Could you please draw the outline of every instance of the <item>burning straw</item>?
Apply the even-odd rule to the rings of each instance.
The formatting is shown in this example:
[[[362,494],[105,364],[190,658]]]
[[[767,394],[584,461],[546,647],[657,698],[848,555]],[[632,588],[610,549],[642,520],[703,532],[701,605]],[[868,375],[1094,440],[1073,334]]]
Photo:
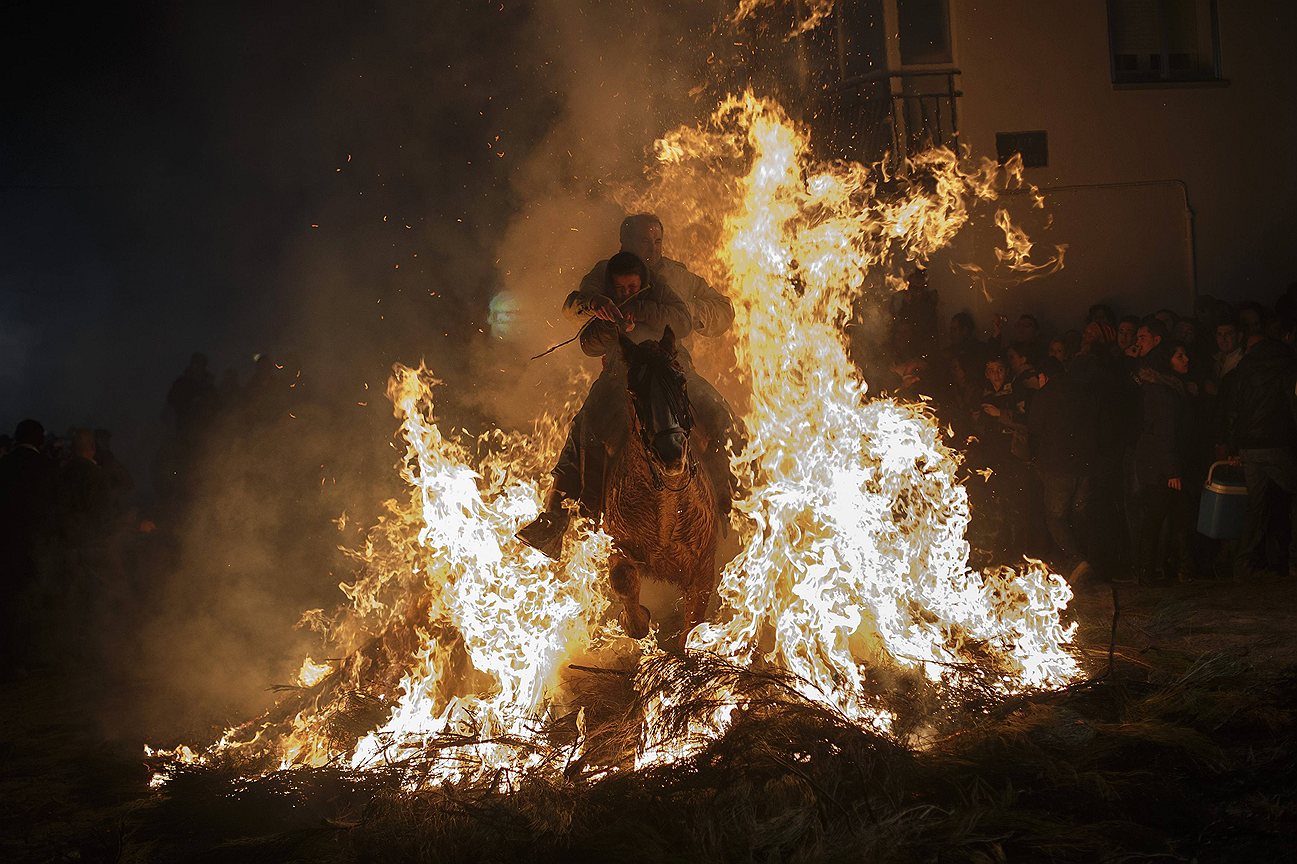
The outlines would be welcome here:
[[[746,387],[747,448],[732,459],[746,491],[736,505],[741,551],[720,576],[722,613],[690,635],[687,657],[664,657],[652,638],[636,644],[610,618],[604,580],[610,538],[586,524],[570,539],[558,564],[514,539],[515,530],[539,511],[544,476],[560,444],[572,403],[545,414],[528,433],[497,431],[473,441],[442,431],[433,398],[437,384],[428,370],[398,367],[389,389],[406,447],[402,471],[411,495],[389,509],[356,556],[359,576],[342,588],[349,601],[329,617],[316,610],[307,620],[323,634],[328,662],[306,659],[298,685],[266,716],[231,730],[210,748],[159,752],[159,784],[191,763],[253,776],[281,770],[325,767],[395,776],[406,791],[461,787],[519,790],[528,784],[606,781],[700,758],[763,722],[803,728],[809,718],[839,738],[903,761],[905,748],[952,729],[960,706],[1063,686],[1080,674],[1061,615],[1071,595],[1065,582],[1037,562],[979,573],[968,567],[968,497],[956,479],[958,461],[926,408],[867,396],[866,383],[848,357],[843,334],[862,292],[873,282],[898,286],[909,262],[925,263],[1002,189],[1022,186],[1019,166],[969,161],[946,149],[920,154],[901,175],[852,163],[816,163],[806,134],[774,104],[749,93],[724,101],[706,124],[672,132],[657,144],[659,165],[643,198],[682,219],[722,226],[696,254],[696,266],[728,289],[736,305],[733,375]],[[587,687],[574,661],[618,683],[612,690]],[[1000,260],[1006,268],[1033,268],[1018,245]]]

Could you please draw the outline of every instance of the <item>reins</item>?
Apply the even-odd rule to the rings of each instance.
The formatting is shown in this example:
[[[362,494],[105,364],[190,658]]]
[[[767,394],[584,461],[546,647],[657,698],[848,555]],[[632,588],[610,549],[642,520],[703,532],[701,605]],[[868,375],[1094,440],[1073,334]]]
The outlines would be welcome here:
[[[658,471],[653,454],[645,447],[652,483],[656,490],[676,493],[684,491],[692,482],[697,471],[697,462],[691,456],[685,478],[679,487],[669,487]],[[640,446],[644,446],[642,440]]]
[[[530,358],[531,361],[542,358],[567,345],[579,339],[586,328],[599,319],[595,316],[591,315],[581,326],[575,335],[564,341],[552,346],[543,352]],[[619,310],[626,304],[637,298],[651,287],[651,283],[645,285],[622,301],[614,303]]]

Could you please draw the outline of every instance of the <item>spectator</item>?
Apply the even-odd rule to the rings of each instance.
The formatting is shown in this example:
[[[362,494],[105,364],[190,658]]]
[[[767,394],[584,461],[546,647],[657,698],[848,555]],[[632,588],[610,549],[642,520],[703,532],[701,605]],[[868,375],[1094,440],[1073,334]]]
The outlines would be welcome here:
[[[1294,387],[1297,380],[1292,353],[1286,345],[1255,332],[1248,333],[1245,353],[1231,374],[1224,396],[1225,433],[1228,447],[1243,466],[1248,492],[1248,515],[1244,536],[1239,546],[1235,563],[1235,576],[1249,576],[1259,568],[1281,571],[1286,564],[1290,576],[1297,577],[1297,512],[1293,499],[1297,491],[1297,460],[1293,451],[1297,432],[1293,414]],[[1287,538],[1271,528],[1268,516],[1272,505],[1286,514]]]
[[[952,316],[950,324],[950,354],[960,362],[965,364],[981,363],[986,348],[976,336],[977,331],[974,320],[968,312],[960,312]]]
[[[1095,304],[1090,306],[1087,314],[1086,323],[1097,323],[1114,331],[1117,325],[1117,320],[1111,307],[1105,304]]]
[[[1135,342],[1140,322],[1136,316],[1122,316],[1116,331],[1116,344],[1121,354],[1128,356]]]
[[[1218,323],[1215,329],[1215,342],[1217,350],[1212,359],[1212,369],[1207,381],[1207,392],[1213,396],[1219,393],[1221,383],[1228,374],[1236,368],[1244,353],[1243,347],[1240,343],[1240,335],[1237,323],[1232,318]]]
[[[1063,333],[1061,338],[1065,349],[1068,362],[1079,352],[1081,341],[1081,331],[1074,329],[1069,329]]]
[[[975,361],[971,359],[965,360],[952,355],[948,360],[947,367],[948,376],[940,402],[943,418],[946,419],[952,431],[953,441],[963,443],[969,436],[976,434],[976,430],[972,425],[972,419],[980,403],[981,385],[975,374],[969,374],[970,365]]]
[[[980,408],[973,417],[984,464],[993,471],[988,480],[990,510],[986,514],[995,524],[993,531],[997,550],[1003,554],[1022,554],[1026,540],[1025,527],[1028,523],[1025,475],[1025,462],[1014,454],[1014,441],[1021,437],[1023,429],[1016,416],[1014,396],[1004,361],[997,357],[987,360],[984,369],[986,386],[982,393]]]
[[[1091,569],[1080,537],[1089,533],[1085,530],[1090,489],[1090,470],[1096,455],[1098,440],[1097,416],[1086,401],[1084,392],[1066,377],[1062,363],[1053,356],[1041,361],[1037,374],[1037,392],[1032,402],[1028,418],[1033,466],[1042,489],[1046,529],[1058,553],[1057,565],[1072,581],[1084,579]]]
[[[205,354],[194,353],[182,375],[172,383],[167,396],[167,405],[174,416],[177,435],[185,443],[192,444],[206,427],[216,408],[216,391],[213,377],[208,370],[208,360]]]
[[[1033,364],[1034,356],[1030,345],[1023,342],[1015,342],[1006,350],[1005,355],[1011,377],[1011,384],[1015,399],[1015,412],[1019,415],[1025,417],[1038,380],[1037,372]]]
[[[899,332],[904,333],[906,355],[897,359],[908,359],[928,356],[938,345],[938,320],[937,313],[938,299],[937,292],[929,287],[926,270],[921,266],[917,266],[907,279],[907,288],[896,293],[894,318]]]
[[[1048,342],[1048,356],[1058,362],[1061,366],[1066,367],[1072,356],[1065,342],[1062,338],[1054,338]]]
[[[95,446],[95,461],[103,471],[111,497],[113,513],[119,513],[126,508],[126,497],[134,487],[134,482],[128,470],[112,451],[111,443],[112,437],[110,431],[99,428],[94,430],[93,435]]]
[[[16,426],[13,449],[0,460],[0,560],[6,580],[0,587],[6,597],[18,595],[37,576],[55,533],[55,464],[41,451],[45,441],[45,430],[37,420],[25,419]]]
[[[1236,319],[1239,327],[1241,343],[1245,345],[1250,337],[1263,335],[1266,316],[1265,311],[1259,304],[1252,302],[1246,302],[1238,305]]]
[[[1134,461],[1139,490],[1139,529],[1136,548],[1136,580],[1152,580],[1160,577],[1159,549],[1164,525],[1169,539],[1169,554],[1178,578],[1183,581],[1193,577],[1193,565],[1189,550],[1189,490],[1186,479],[1188,428],[1188,404],[1183,378],[1189,371],[1189,356],[1181,343],[1167,343],[1167,350],[1151,353],[1152,361],[1138,368],[1137,377],[1141,398],[1141,424],[1134,451]]]
[[[1033,361],[1041,355],[1042,351],[1040,325],[1035,316],[1029,313],[1023,313],[1018,319],[1014,327],[1016,341],[1026,346],[1027,352]]]
[[[1127,351],[1128,356],[1139,361],[1135,366],[1140,367],[1151,364],[1164,365],[1167,357],[1157,356],[1166,352],[1157,350],[1168,337],[1167,329],[1160,320],[1154,317],[1150,317],[1141,324],[1137,332],[1135,342],[1131,349]]]
[[[106,540],[111,512],[111,495],[108,477],[96,461],[96,445],[93,431],[79,428],[73,433],[71,458],[59,468],[59,502],[63,539],[70,552],[88,554],[99,551]]]

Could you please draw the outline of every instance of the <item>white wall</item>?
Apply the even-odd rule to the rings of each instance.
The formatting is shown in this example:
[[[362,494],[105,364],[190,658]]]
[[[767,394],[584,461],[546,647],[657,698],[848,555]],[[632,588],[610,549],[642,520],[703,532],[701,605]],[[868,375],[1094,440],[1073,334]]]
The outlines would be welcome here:
[[[961,70],[959,120],[962,141],[977,154],[995,157],[995,132],[1045,130],[1048,134],[1049,166],[1028,170],[1028,180],[1043,187],[1069,187],[1047,196],[1056,224],[1033,239],[1070,244],[1067,267],[1060,273],[995,296],[994,310],[1013,315],[1030,308],[1046,319],[1074,319],[1091,302],[1108,299],[1123,312],[1148,312],[1162,305],[1188,312],[1192,285],[1182,184],[1194,213],[1197,291],[1232,300],[1254,298],[1270,303],[1297,275],[1297,248],[1293,228],[1297,201],[1297,77],[1294,73],[1297,3],[1274,0],[1219,0],[1220,67],[1227,84],[1117,89],[1111,84],[1106,4],[1097,0],[951,0],[956,66]],[[933,272],[947,311],[969,306],[984,324],[991,308],[963,279]]]

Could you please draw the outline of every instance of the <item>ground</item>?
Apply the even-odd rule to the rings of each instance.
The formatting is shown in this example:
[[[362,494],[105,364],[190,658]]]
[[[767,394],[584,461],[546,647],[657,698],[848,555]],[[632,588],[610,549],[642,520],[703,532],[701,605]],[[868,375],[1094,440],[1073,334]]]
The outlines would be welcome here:
[[[1278,861],[1297,840],[1297,699],[1297,583],[1277,578],[1251,583],[1222,581],[1083,588],[1073,606],[1088,666],[1100,680],[1073,693],[1011,705],[964,741],[913,759],[914,772],[887,778],[878,802],[817,763],[771,775],[747,766],[751,789],[695,788],[722,761],[716,757],[685,779],[662,776],[653,787],[544,790],[547,811],[563,800],[565,819],[548,822],[520,804],[476,810],[457,800],[453,818],[444,814],[448,799],[410,799],[306,776],[290,790],[249,790],[243,803],[229,785],[189,783],[186,816],[149,791],[141,752],[155,715],[138,709],[157,684],[86,658],[72,669],[34,668],[5,682],[0,720],[1,861],[508,860],[512,843],[524,859],[661,858],[659,843],[683,860],[848,860],[877,844],[873,860],[1117,860]],[[469,846],[464,820],[495,818],[510,813]],[[711,823],[722,803],[747,794],[723,822]],[[1114,595],[1121,603],[1114,639],[1111,634]],[[1115,648],[1113,670],[1105,675],[1110,644]]]

